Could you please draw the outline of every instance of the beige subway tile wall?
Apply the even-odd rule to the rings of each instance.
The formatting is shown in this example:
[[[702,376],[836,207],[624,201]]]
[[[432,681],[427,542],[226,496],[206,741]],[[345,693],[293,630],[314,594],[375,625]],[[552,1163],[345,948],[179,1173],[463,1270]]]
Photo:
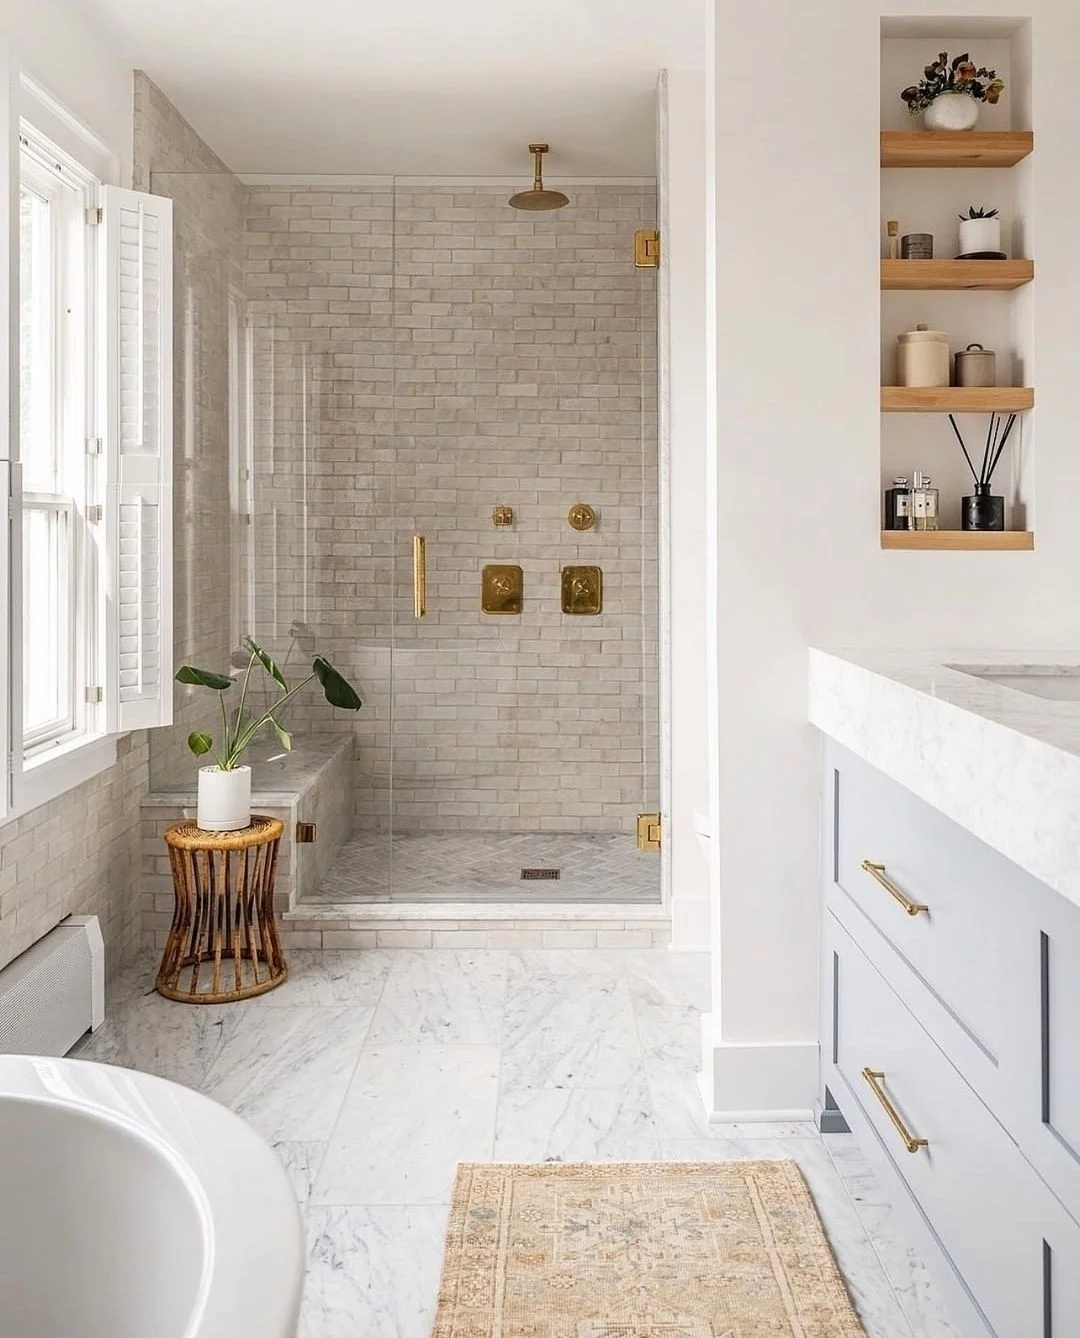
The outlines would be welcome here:
[[[632,831],[635,813],[657,805],[657,494],[655,274],[632,267],[633,233],[656,218],[653,187],[615,184],[573,187],[570,206],[556,214],[526,215],[508,209],[506,189],[398,183],[382,186],[252,187],[246,219],[245,282],[252,342],[255,508],[263,520],[254,539],[254,606],[257,631],[295,662],[315,643],[356,682],[366,705],[358,718],[335,720],[357,736],[357,824],[380,829],[392,819],[398,830]],[[595,618],[561,613],[560,568],[578,562],[603,568],[605,609]],[[480,611],[480,572],[487,563],[519,563],[525,575],[522,614],[492,615]],[[428,616],[412,619],[412,534],[427,538]],[[294,728],[325,729],[326,708],[314,699],[292,714]],[[578,500],[595,506],[600,520],[591,532],[573,531],[566,514]],[[491,509],[499,503],[514,508],[513,527],[495,528]]]

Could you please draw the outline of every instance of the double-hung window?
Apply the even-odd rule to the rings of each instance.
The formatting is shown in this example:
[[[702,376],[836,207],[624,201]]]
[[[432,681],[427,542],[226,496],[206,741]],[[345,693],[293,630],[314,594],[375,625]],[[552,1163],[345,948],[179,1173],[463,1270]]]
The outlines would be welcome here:
[[[24,121],[19,134],[18,253],[11,270],[18,299],[17,447],[10,480],[11,577],[6,594],[10,643],[8,787],[0,812],[30,808],[109,764],[116,734],[171,721],[171,202],[105,184]]]
[[[99,318],[94,281],[94,242],[87,220],[96,203],[97,184],[87,174],[26,132],[21,138],[19,202],[19,480],[21,484],[21,705],[23,754],[26,764],[81,737],[102,733],[100,621],[99,535],[101,511],[96,464],[90,453],[97,405],[93,373],[94,333]]]

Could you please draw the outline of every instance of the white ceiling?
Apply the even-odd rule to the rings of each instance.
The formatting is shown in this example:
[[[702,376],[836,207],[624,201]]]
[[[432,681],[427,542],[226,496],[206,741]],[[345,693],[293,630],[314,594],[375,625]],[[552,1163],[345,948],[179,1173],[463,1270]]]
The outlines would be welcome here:
[[[132,60],[154,78],[204,138],[237,172],[456,174],[494,176],[529,175],[528,141],[540,139],[551,142],[550,177],[646,175],[654,171],[653,89],[660,68],[702,68],[705,0],[381,0],[183,0],[84,0],[115,30]]]

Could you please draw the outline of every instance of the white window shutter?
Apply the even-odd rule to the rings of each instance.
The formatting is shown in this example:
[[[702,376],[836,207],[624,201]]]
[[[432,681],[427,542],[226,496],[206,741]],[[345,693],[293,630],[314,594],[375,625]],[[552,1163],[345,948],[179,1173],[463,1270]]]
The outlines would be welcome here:
[[[108,186],[103,190],[103,212],[107,332],[108,480],[106,491],[107,558],[109,567],[107,638],[108,730],[122,732],[172,723],[172,202],[166,198]]]

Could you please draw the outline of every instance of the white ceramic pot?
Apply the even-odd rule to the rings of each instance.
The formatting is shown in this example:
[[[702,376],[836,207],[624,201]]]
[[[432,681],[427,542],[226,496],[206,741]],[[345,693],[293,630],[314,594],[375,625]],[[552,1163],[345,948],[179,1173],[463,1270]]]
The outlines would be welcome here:
[[[200,829],[208,831],[229,831],[242,829],[250,825],[251,807],[251,768],[245,765],[225,772],[215,765],[200,767],[198,774],[197,824]]]
[[[968,255],[981,252],[1001,252],[1001,235],[1000,218],[988,218],[962,219],[959,224],[959,254]]]
[[[978,121],[979,105],[975,98],[965,93],[947,92],[938,95],[924,113],[924,124],[927,130],[938,131],[963,131],[972,130]]]

